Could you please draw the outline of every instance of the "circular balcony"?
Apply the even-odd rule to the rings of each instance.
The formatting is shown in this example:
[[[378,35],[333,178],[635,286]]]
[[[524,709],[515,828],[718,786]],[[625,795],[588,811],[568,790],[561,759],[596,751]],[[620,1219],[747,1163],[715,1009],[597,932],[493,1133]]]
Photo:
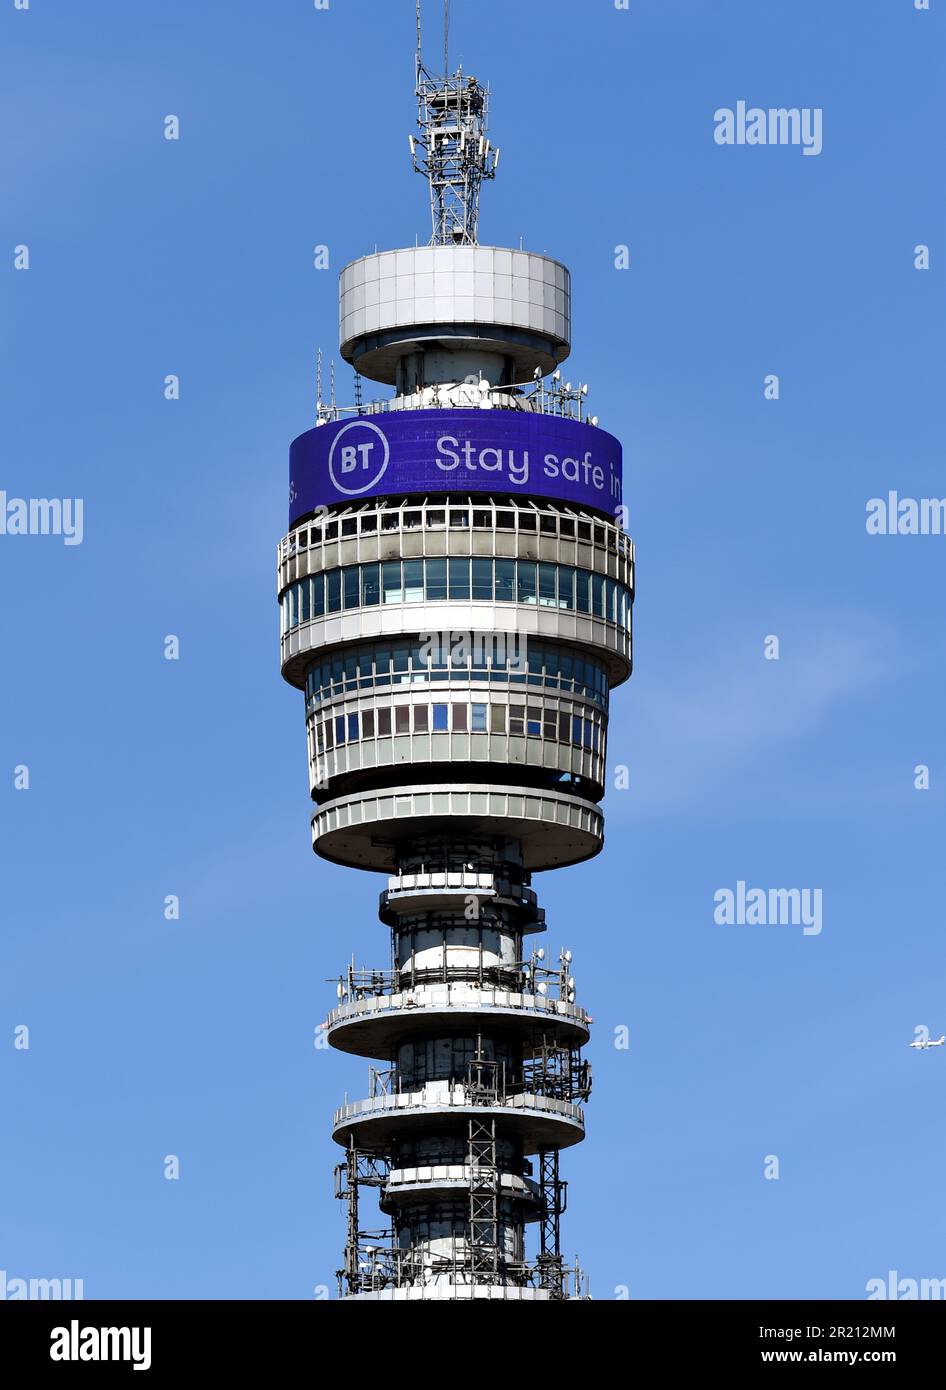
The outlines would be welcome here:
[[[336,798],[320,806],[312,820],[313,847],[320,856],[343,865],[390,873],[397,868],[398,844],[432,833],[454,837],[484,834],[516,840],[521,846],[524,868],[530,872],[575,864],[595,856],[604,845],[604,816],[595,804],[578,797],[550,791],[518,787],[460,784],[437,784],[366,791]]]
[[[401,1202],[413,1200],[425,1200],[469,1194],[472,1168],[468,1165],[458,1164],[392,1169],[381,1192],[380,1207],[386,1215],[396,1212]],[[525,1220],[535,1220],[542,1201],[541,1189],[535,1181],[520,1175],[501,1171],[498,1175],[498,1197],[521,1201],[529,1205]]]
[[[397,1043],[444,1028],[449,1032],[460,1021],[471,1026],[476,1021],[525,1035],[546,1035],[550,1043],[566,1048],[580,1048],[588,1042],[591,1024],[586,1012],[575,1004],[559,999],[470,984],[444,984],[418,987],[388,994],[377,994],[344,1003],[330,1013],[325,1025],[330,1044],[340,1051],[371,1058],[385,1058]]]
[[[356,1148],[367,1150],[387,1148],[413,1126],[421,1133],[433,1125],[465,1127],[471,1118],[483,1120],[495,1119],[504,1132],[519,1139],[526,1153],[565,1148],[581,1141],[584,1136],[584,1117],[581,1107],[571,1102],[529,1093],[495,1097],[487,1103],[474,1101],[468,1088],[461,1084],[445,1081],[430,1083],[422,1090],[386,1094],[343,1105],[333,1116],[333,1139],[346,1148],[353,1142]]]
[[[532,888],[489,871],[463,870],[429,870],[405,871],[390,878],[388,888],[381,893],[379,901],[379,917],[385,925],[396,926],[399,918],[426,912],[448,910],[455,906],[458,898],[465,900],[473,898],[482,906],[487,904],[514,909],[523,916],[518,928],[525,933],[544,931],[545,911],[538,907],[537,896]]]
[[[480,1284],[460,1283],[445,1277],[434,1276],[429,1283],[345,1295],[343,1301],[489,1301],[573,1301],[577,1296],[573,1295],[564,1300],[561,1295],[546,1289],[505,1284]]]

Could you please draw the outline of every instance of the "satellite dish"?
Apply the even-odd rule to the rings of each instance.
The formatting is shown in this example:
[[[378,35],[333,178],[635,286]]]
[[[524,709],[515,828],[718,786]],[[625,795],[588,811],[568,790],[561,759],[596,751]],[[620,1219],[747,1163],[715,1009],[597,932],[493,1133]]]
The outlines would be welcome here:
[[[572,954],[570,950],[566,949],[563,953],[563,960],[570,963],[572,959]]]
[[[541,961],[545,959],[545,953],[544,948],[539,948],[536,952],[536,958]]]

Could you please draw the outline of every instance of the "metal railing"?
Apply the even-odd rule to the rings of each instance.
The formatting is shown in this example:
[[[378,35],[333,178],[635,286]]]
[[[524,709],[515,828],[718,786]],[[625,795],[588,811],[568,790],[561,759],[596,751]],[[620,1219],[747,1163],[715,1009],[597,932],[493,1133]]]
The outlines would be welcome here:
[[[545,1290],[552,1299],[580,1299],[589,1297],[587,1278],[577,1261],[571,1268],[545,1257],[532,1261],[499,1258],[495,1270],[475,1272],[473,1258],[467,1242],[454,1241],[452,1255],[417,1254],[384,1247],[362,1247],[358,1253],[356,1271],[338,1271],[339,1295],[385,1291],[401,1288],[422,1288],[444,1283],[472,1288],[485,1286]]]
[[[574,387],[553,377],[551,386],[543,380],[495,386],[485,381],[443,384],[420,387],[410,394],[341,406],[333,402],[318,401],[316,426],[347,419],[410,410],[471,408],[512,410],[574,420],[597,427],[598,417],[589,415],[586,408],[588,388],[584,383]]]

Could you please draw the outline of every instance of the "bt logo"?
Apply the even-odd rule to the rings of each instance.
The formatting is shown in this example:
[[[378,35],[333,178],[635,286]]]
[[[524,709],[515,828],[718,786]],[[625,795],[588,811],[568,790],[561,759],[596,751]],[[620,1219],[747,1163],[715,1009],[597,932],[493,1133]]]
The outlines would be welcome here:
[[[367,492],[379,483],[388,465],[390,454],[387,438],[379,427],[362,420],[348,422],[336,435],[329,452],[328,467],[331,480],[336,490],[352,497]]]

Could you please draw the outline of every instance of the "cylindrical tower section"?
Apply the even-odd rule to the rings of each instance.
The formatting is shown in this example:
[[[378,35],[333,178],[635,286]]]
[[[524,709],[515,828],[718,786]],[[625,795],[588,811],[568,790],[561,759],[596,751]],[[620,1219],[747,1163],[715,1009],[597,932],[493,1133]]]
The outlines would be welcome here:
[[[415,164],[430,180],[434,244],[361,256],[340,272],[340,352],[358,375],[353,407],[319,405],[317,423],[290,446],[290,530],[278,553],[282,673],[304,695],[314,850],[326,861],[387,875],[378,913],[390,936],[387,964],[343,970],[326,1030],[331,1046],[370,1062],[366,1092],[335,1112],[332,1132],[342,1151],[336,1190],[347,1206],[347,1240],[339,1280],[342,1297],[357,1299],[558,1299],[582,1296],[581,1278],[562,1263],[559,1224],[566,1203],[559,1154],[582,1139],[592,1076],[583,1055],[591,1020],[578,1002],[570,950],[545,954],[545,916],[532,885],[533,873],[586,861],[601,850],[610,696],[631,673],[635,552],[624,528],[621,444],[587,413],[587,388],[561,379],[571,340],[571,278],[564,264],[546,255],[476,244],[479,183],[495,174],[497,157],[486,136],[488,89],[464,75],[433,78],[418,60],[419,134],[411,140]],[[363,378],[394,389],[386,400],[365,401]]]

